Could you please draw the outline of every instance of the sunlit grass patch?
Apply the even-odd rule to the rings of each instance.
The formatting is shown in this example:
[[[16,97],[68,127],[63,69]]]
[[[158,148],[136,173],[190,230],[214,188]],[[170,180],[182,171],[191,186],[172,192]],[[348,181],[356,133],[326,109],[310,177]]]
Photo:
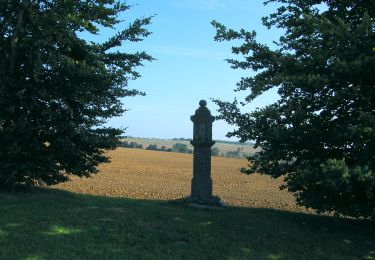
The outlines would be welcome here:
[[[29,260],[41,260],[44,258],[40,256],[30,255],[32,256],[28,256],[24,259]]]
[[[0,230],[0,241],[4,236],[5,238],[6,232],[1,229]]]
[[[269,254],[267,258],[268,259],[273,260],[277,260],[282,259],[282,255],[274,254]]]
[[[65,227],[53,225],[50,230],[51,231],[45,232],[45,234],[50,235],[67,235],[82,232],[78,229]]]
[[[201,226],[206,227],[214,223],[211,221],[207,221],[205,222],[200,223]]]
[[[369,251],[367,255],[364,256],[364,259],[367,260],[374,260],[375,258],[375,250],[373,251]]]

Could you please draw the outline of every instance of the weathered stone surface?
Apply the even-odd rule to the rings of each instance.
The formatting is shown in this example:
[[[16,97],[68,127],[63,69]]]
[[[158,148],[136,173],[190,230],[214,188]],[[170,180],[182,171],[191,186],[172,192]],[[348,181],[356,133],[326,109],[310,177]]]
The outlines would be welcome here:
[[[194,124],[193,129],[193,141],[191,142],[193,146],[197,145],[198,146],[208,146],[210,147],[215,144],[212,141],[212,124],[215,120],[206,106],[207,102],[204,100],[199,101],[200,106],[195,112],[195,114],[191,116],[191,120]]]
[[[193,139],[190,143],[194,146],[193,173],[191,192],[191,196],[186,199],[192,205],[196,204],[215,207],[222,207],[225,205],[219,198],[212,195],[211,165],[211,147],[216,143],[212,141],[212,124],[215,120],[211,113],[206,107],[207,103],[204,99],[199,102],[200,107],[196,110],[194,115],[191,116],[191,120],[194,124],[193,133]]]

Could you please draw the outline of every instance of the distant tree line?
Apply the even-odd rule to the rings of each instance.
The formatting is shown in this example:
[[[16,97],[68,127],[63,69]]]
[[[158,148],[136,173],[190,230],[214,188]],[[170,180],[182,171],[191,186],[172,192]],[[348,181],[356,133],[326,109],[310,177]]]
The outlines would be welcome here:
[[[119,146],[122,147],[127,148],[131,148],[144,149],[143,145],[133,141],[131,142],[125,141],[121,141]]]
[[[182,141],[191,141],[192,139],[180,137],[181,138],[175,138],[171,139],[174,140],[177,141],[175,140]]]
[[[241,157],[241,156],[243,149],[243,148],[238,147],[237,150],[231,151],[227,151],[225,155],[225,157],[237,158]]]
[[[251,142],[248,142],[242,143],[238,141],[219,140],[215,140],[216,143],[230,144],[235,145],[239,145],[248,144],[252,145],[255,143]],[[180,141],[191,141],[191,139],[187,138],[179,137],[181,138],[174,138],[171,140]]]
[[[128,148],[142,149],[156,151],[171,152],[192,154],[193,150],[188,148],[187,144],[181,143],[176,143],[171,147],[173,148],[168,148],[164,145],[160,147],[156,144],[151,144],[146,147],[145,148],[143,144],[140,144],[134,141],[128,142],[130,141],[121,141],[119,147]],[[239,158],[246,157],[246,155],[243,151],[244,149],[243,147],[239,147],[235,150],[233,151],[229,151],[223,152],[216,146],[211,149],[211,155],[213,156],[217,156],[235,158]]]
[[[119,147],[130,148],[143,149],[155,151],[172,152],[185,153],[189,153],[191,154],[193,152],[191,148],[190,150],[187,145],[182,143],[178,143],[174,144],[172,148],[168,148],[165,146],[164,145],[159,148],[157,144],[152,144],[148,145],[145,149],[143,145],[133,141],[131,142],[125,141],[121,141]]]

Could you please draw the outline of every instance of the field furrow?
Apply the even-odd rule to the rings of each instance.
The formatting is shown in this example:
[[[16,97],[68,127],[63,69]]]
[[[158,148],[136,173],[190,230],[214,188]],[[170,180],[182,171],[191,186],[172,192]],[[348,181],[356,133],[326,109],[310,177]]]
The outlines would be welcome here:
[[[124,197],[140,199],[167,200],[180,198],[190,194],[192,171],[192,154],[173,153],[135,149],[119,148],[108,153],[111,159],[111,163],[101,165],[99,173],[90,178],[84,178],[72,177],[70,182],[57,185],[55,187],[75,192],[120,197]],[[302,208],[297,206],[293,197],[289,192],[279,190],[282,180],[274,180],[269,177],[256,174],[248,176],[240,173],[239,169],[247,164],[247,160],[218,157],[212,157],[212,170],[213,192],[224,200],[229,205],[246,207],[269,208],[297,211],[306,211]]]

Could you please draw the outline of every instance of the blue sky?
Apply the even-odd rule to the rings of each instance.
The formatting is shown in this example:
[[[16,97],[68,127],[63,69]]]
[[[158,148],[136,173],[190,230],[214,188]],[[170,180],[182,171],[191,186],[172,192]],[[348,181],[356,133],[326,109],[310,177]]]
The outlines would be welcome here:
[[[152,34],[142,42],[130,46],[126,44],[122,47],[126,50],[144,50],[153,56],[156,60],[138,69],[142,77],[129,83],[129,87],[144,91],[148,95],[141,97],[124,98],[124,105],[129,110],[123,116],[111,119],[107,124],[117,127],[127,127],[126,136],[165,138],[184,137],[188,138],[192,136],[192,124],[190,117],[198,106],[199,100],[206,99],[213,115],[217,115],[216,107],[209,98],[219,98],[225,100],[232,100],[235,96],[244,97],[246,93],[233,92],[236,82],[243,76],[250,75],[252,71],[234,71],[224,59],[231,57],[231,47],[233,43],[222,43],[214,42],[215,31],[209,22],[216,20],[231,28],[238,29],[257,30],[259,41],[270,44],[279,37],[280,32],[274,30],[270,31],[261,25],[261,18],[275,10],[275,6],[264,6],[262,0],[128,0],[128,4],[133,5],[131,9],[123,14],[121,18],[126,20],[115,29],[121,30],[137,17],[142,17],[156,14],[152,24],[148,27]],[[277,99],[276,91],[270,91],[257,99],[245,109],[249,110],[271,103]],[[225,134],[234,128],[221,121],[214,121],[213,132],[214,139],[226,140]],[[106,37],[116,31],[104,31],[100,37]]]

